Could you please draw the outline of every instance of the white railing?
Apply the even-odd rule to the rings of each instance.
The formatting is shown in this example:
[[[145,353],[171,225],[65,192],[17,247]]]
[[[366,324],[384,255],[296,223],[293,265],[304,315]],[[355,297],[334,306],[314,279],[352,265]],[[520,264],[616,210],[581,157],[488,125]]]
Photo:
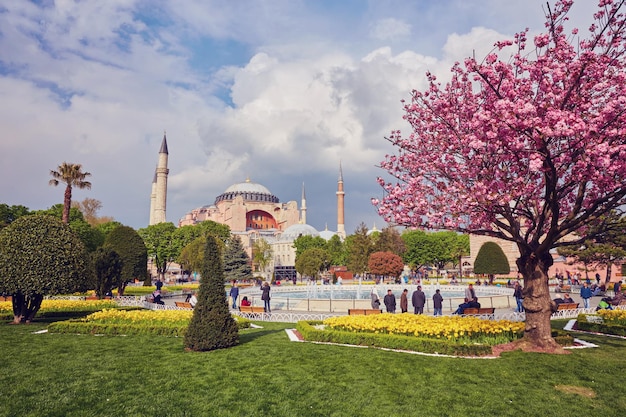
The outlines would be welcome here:
[[[347,314],[347,308],[336,311],[302,311],[278,309],[271,313],[251,313],[232,310],[231,313],[253,320],[279,322],[286,322],[293,323],[304,320],[323,320],[330,317],[345,315]],[[121,297],[114,297],[113,300],[122,306],[134,306],[152,310],[187,310],[170,304],[159,304],[148,302],[145,296],[123,296]],[[580,314],[595,314],[596,308],[579,308],[570,310],[561,310],[556,312],[551,315],[551,319],[575,318]],[[500,310],[508,312],[499,312],[497,307],[494,315],[488,315],[490,319],[500,320],[521,321],[525,321],[525,313],[521,313],[510,311],[505,307]],[[84,300],[85,296],[50,296],[45,299],[78,300]],[[626,305],[620,305],[612,307],[615,309],[626,310]],[[359,301],[364,301],[369,305],[369,300],[356,300]],[[341,300],[325,300],[337,302]],[[274,305],[274,298],[272,298],[272,305]],[[413,309],[409,308],[409,312]]]

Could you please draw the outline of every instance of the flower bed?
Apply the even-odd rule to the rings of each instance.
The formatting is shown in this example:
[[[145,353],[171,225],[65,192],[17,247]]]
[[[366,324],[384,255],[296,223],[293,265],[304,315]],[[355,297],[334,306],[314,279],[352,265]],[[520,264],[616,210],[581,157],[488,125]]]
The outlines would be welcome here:
[[[329,318],[321,322],[298,322],[298,329],[306,340],[381,347],[395,349],[465,356],[483,356],[492,354],[492,346],[510,342],[520,338],[523,334],[524,324],[519,322],[484,320],[473,317],[446,316],[440,317],[406,314],[381,314],[368,316],[345,316]]]
[[[578,329],[587,331],[603,333],[621,336],[626,336],[626,310],[601,310],[594,314],[579,314],[577,318],[577,325]]]
[[[390,334],[444,339],[462,343],[474,343],[492,345],[509,342],[522,336],[524,324],[520,322],[514,322],[506,320],[486,320],[475,317],[447,316],[437,317],[423,315],[403,314],[383,314],[379,315],[359,316],[343,316],[326,319],[323,323],[332,329],[338,330]]]
[[[40,310],[36,314],[35,318],[49,317],[70,316],[84,315],[93,312],[99,311],[106,308],[116,308],[117,304],[113,301],[109,300],[43,300]],[[11,300],[4,302],[0,302],[0,319],[5,320],[13,320],[13,310]]]
[[[174,336],[183,336],[191,320],[193,311],[183,310],[138,310],[130,311],[110,309],[107,309],[91,314],[84,318],[53,323],[48,326],[49,331],[55,333],[74,333],[120,335],[144,334]],[[239,329],[250,327],[250,321],[240,317],[235,317],[238,323]]]

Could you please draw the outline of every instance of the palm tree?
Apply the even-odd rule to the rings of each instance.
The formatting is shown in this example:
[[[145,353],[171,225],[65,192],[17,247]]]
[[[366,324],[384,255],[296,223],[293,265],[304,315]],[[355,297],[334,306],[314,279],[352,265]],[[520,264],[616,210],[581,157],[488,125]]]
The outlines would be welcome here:
[[[85,180],[86,177],[91,176],[91,173],[81,171],[83,165],[64,162],[56,168],[58,170],[51,170],[50,175],[54,178],[49,181],[49,185],[57,186],[61,182],[66,184],[66,187],[64,197],[64,207],[62,220],[65,224],[69,222],[69,214],[71,205],[72,187],[76,187],[80,189],[91,189],[91,183]]]

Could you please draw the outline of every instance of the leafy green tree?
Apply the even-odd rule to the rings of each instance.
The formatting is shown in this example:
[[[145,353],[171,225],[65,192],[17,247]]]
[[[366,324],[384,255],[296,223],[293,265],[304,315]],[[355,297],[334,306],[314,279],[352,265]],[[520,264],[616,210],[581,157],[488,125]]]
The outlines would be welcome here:
[[[103,245],[105,238],[104,234],[98,229],[92,226],[85,221],[80,219],[70,221],[70,227],[84,243],[86,248],[88,252],[92,252]]]
[[[598,230],[596,225],[591,226],[588,231],[595,238],[584,241],[582,245],[557,248],[557,252],[561,255],[571,259],[571,263],[584,263],[586,274],[588,279],[588,266],[602,267],[606,267],[605,283],[610,283],[612,265],[626,258],[626,218],[620,217],[616,212],[612,212],[602,218],[601,222],[602,231]]]
[[[368,262],[368,269],[370,273],[385,276],[391,276],[397,279],[404,269],[404,263],[401,257],[392,252],[375,252],[370,255]]]
[[[327,251],[320,248],[313,247],[304,251],[300,256],[296,258],[295,265],[296,271],[302,275],[314,278],[316,278],[320,272],[327,269],[329,265],[329,256]]]
[[[205,257],[206,261],[202,270],[198,298],[190,324],[186,331],[184,339],[184,345],[187,350],[196,351],[207,351],[234,346],[238,343],[238,325],[229,312],[224,284],[224,271],[220,252],[216,237],[208,235],[205,247]]]
[[[159,279],[164,279],[165,274],[170,263],[177,259],[182,249],[178,246],[178,241],[175,240],[174,235],[176,228],[172,222],[165,222],[147,226],[137,231],[142,238],[147,249],[148,256],[154,263]]]
[[[41,210],[36,210],[31,214],[45,214],[53,216],[62,219],[64,208],[63,204],[59,203],[51,206],[50,208]],[[79,209],[75,207],[71,207],[69,213],[69,221],[66,223],[71,223],[77,220],[81,221],[85,221],[82,213]]]
[[[250,264],[250,258],[244,248],[240,238],[235,235],[230,238],[224,252],[224,273],[225,277],[228,281],[249,279],[252,278],[252,270]]]
[[[26,215],[30,214],[30,210],[26,207],[21,205],[15,205],[9,206],[3,203],[4,204],[0,204],[0,229],[1,229],[7,226],[18,218]]]
[[[469,235],[465,234],[456,234],[456,238],[450,242],[450,253],[452,260],[453,266],[459,266],[459,276],[463,276],[462,267],[462,257],[470,255]]]
[[[49,185],[58,186],[61,182],[66,185],[64,197],[62,221],[65,223],[69,223],[69,215],[72,199],[72,190],[74,187],[80,189],[91,189],[91,183],[85,179],[92,175],[88,172],[82,172],[82,164],[76,164],[64,162],[55,170],[51,170],[50,174],[53,178],[49,181]]]
[[[333,235],[326,245],[326,249],[329,255],[330,264],[336,266],[345,266],[347,262],[347,253],[346,248],[344,243],[338,235]]]
[[[96,296],[101,299],[110,291],[111,291],[114,285],[121,280],[123,266],[123,262],[119,255],[112,248],[103,248],[99,248],[91,254],[92,265],[94,272],[95,283],[94,284]]]
[[[253,259],[253,263],[257,266],[259,271],[264,273],[273,256],[273,251],[271,246],[265,239],[261,238],[254,241],[252,249]]]
[[[220,224],[213,221],[205,221],[196,225],[190,226],[186,226],[176,235],[181,241],[182,248],[175,260],[186,270],[198,272],[202,270],[204,259],[204,251],[207,236],[213,236],[217,238],[221,253],[224,253],[226,244],[230,238],[230,228],[226,225]]]
[[[315,248],[326,249],[327,242],[323,238],[319,236],[302,235],[294,240],[293,245],[295,247],[296,251],[295,255],[297,260],[299,255],[308,249]]]
[[[104,235],[100,229],[90,226],[85,220],[82,212],[77,207],[71,207],[69,213],[69,224],[72,229],[82,240],[88,252],[92,252],[103,244],[104,240]],[[64,208],[62,204],[56,204],[47,209],[34,211],[34,214],[47,214],[62,219]]]
[[[206,236],[210,235],[219,238],[220,242],[225,244],[230,238],[231,234],[230,227],[227,225],[218,223],[214,221],[208,220],[193,226],[200,231],[200,234]],[[221,245],[220,248],[224,248]]]
[[[364,223],[360,223],[357,227],[354,234],[347,237],[345,243],[347,251],[347,265],[348,269],[356,274],[362,274],[367,271],[369,256],[373,251],[372,243],[371,240],[367,234],[368,230]]]
[[[100,223],[95,226],[94,227],[102,233],[106,240],[106,237],[111,231],[120,226],[123,224],[117,221],[106,221],[108,222]]]
[[[90,274],[86,251],[82,242],[70,228],[60,220],[48,215],[27,215],[19,218],[0,231],[0,291],[13,295],[14,323],[30,322],[36,314],[45,295],[67,294],[73,292],[86,290]]]
[[[390,226],[381,230],[381,232],[377,234],[376,239],[373,245],[373,251],[378,252],[391,252],[397,255],[402,256],[406,250],[406,245],[400,234],[396,228]]]
[[[501,248],[497,243],[489,241],[484,243],[479,250],[479,251],[474,262],[474,272],[478,274],[486,274],[490,276],[490,278],[495,274],[506,274],[510,273],[510,266],[505,254]]]
[[[185,269],[191,271],[199,272],[202,270],[204,262],[204,249],[206,245],[206,236],[200,236],[192,241],[181,250],[181,252],[176,261]]]
[[[405,243],[406,250],[402,256],[405,263],[409,265],[412,269],[416,270],[426,266],[431,265],[432,257],[430,254],[430,241],[427,233],[422,230],[407,230],[401,235]]]
[[[123,264],[123,268],[118,280],[112,283],[117,286],[119,296],[124,294],[127,283],[135,279],[145,280],[147,275],[147,248],[142,238],[137,231],[128,226],[119,226],[107,234],[104,246],[113,250],[118,254]]]

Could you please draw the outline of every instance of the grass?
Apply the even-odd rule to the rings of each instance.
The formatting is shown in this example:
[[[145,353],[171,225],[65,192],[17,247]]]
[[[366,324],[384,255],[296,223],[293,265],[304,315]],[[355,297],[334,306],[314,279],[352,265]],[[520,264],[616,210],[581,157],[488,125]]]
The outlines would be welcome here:
[[[154,336],[95,336],[64,334],[33,333],[46,327],[46,320],[27,325],[0,324],[0,349],[3,358],[0,370],[0,416],[349,416],[568,416],[612,416],[626,413],[626,389],[623,384],[626,340],[586,335],[585,340],[598,344],[600,348],[575,350],[572,354],[559,356],[516,352],[506,353],[499,359],[466,359],[423,356],[372,349],[290,342],[283,330],[295,325],[280,323],[259,323],[264,328],[242,330],[239,345],[233,348],[202,353],[183,351],[181,338]]]

